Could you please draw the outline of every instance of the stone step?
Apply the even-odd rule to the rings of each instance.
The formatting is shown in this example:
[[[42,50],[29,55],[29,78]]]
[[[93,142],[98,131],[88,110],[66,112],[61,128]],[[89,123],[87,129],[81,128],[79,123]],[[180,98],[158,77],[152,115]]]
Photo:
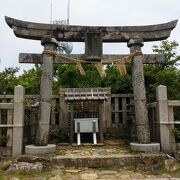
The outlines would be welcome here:
[[[60,155],[52,157],[51,162],[53,163],[52,164],[65,167],[87,167],[91,168],[110,167],[122,167],[135,165],[140,164],[144,166],[149,166],[158,164],[159,160],[162,165],[162,160],[164,163],[165,157],[163,154],[148,154],[144,153],[146,154],[128,155],[116,155],[96,156],[64,156]]]

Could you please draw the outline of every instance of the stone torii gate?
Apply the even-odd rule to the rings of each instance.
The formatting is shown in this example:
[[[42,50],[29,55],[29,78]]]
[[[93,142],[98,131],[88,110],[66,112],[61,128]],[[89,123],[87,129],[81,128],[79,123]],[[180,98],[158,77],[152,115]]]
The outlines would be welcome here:
[[[162,24],[143,26],[118,26],[114,27],[106,26],[108,27],[98,26],[79,26],[67,25],[45,24],[22,21],[8,17],[4,17],[9,27],[13,29],[15,35],[20,38],[36,40],[41,40],[41,45],[43,45],[45,51],[53,51],[57,49],[57,41],[78,42],[85,42],[85,54],[64,55],[67,57],[79,59],[85,59],[88,63],[93,61],[95,62],[100,61],[106,64],[105,59],[111,63],[117,59],[118,59],[125,55],[102,55],[102,46],[103,42],[107,42],[116,43],[116,42],[127,43],[131,53],[138,51],[140,51],[145,42],[165,40],[169,37],[171,32],[175,27],[177,23],[177,20]],[[48,135],[50,118],[50,114],[52,90],[53,68],[53,63],[72,63],[61,57],[56,57],[52,54],[49,53],[37,54],[20,53],[19,59],[20,63],[38,63],[42,64],[42,68],[40,92],[40,113],[36,138],[36,146],[46,146],[48,142]],[[126,64],[132,64],[133,91],[134,95],[137,132],[138,144],[146,144],[150,143],[150,132],[148,122],[146,103],[146,97],[144,79],[143,64],[162,63],[164,58],[160,55],[150,54],[140,55],[134,57],[132,61],[128,60],[125,61]]]

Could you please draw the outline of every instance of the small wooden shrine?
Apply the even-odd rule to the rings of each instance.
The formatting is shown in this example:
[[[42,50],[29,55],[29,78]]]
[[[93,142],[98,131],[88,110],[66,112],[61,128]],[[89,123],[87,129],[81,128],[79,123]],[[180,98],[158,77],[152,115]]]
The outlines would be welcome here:
[[[108,125],[111,121],[111,89],[109,88],[72,88],[68,88],[66,89],[60,89],[60,129],[64,130],[66,129],[69,133],[69,140],[71,144],[76,141],[76,138],[75,133],[77,133],[77,135],[81,133],[85,135],[91,131],[92,128],[92,133],[97,133],[97,141],[102,143],[103,141],[103,134],[106,130],[108,127]],[[93,122],[95,122],[94,126]]]

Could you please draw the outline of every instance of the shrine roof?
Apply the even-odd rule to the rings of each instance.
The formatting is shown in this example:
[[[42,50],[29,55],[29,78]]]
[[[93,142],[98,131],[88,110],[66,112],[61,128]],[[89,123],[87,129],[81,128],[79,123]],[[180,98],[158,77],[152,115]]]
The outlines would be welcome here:
[[[111,88],[63,88],[61,89],[60,90],[60,94],[61,98],[65,98],[66,101],[88,101],[86,100],[93,101],[103,101],[108,99],[111,94]]]

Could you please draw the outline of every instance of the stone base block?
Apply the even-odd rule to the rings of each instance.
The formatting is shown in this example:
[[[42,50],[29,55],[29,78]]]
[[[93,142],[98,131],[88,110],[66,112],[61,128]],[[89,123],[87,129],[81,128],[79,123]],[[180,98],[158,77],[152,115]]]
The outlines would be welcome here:
[[[144,144],[134,143],[130,143],[130,146],[131,150],[135,151],[146,152],[156,152],[160,151],[160,143],[154,143]]]
[[[47,146],[41,146],[29,145],[25,146],[25,154],[45,154],[54,153],[56,149],[56,145],[52,144],[48,144]]]
[[[133,155],[128,154],[116,155],[103,155],[87,156],[73,155],[75,156],[69,155],[61,155],[53,156],[51,160],[52,165],[56,166],[67,167],[81,167],[96,168],[111,167],[115,167],[122,168],[135,165],[137,167],[138,164],[142,163],[142,155],[140,152],[139,154]],[[145,153],[143,156],[144,159],[148,159],[148,163],[144,166],[149,166],[146,168],[150,168],[150,166],[157,167],[157,163],[163,163],[166,157],[165,158],[164,154],[158,153]],[[161,160],[157,162],[157,159]],[[109,177],[109,180],[113,178],[111,178]]]

